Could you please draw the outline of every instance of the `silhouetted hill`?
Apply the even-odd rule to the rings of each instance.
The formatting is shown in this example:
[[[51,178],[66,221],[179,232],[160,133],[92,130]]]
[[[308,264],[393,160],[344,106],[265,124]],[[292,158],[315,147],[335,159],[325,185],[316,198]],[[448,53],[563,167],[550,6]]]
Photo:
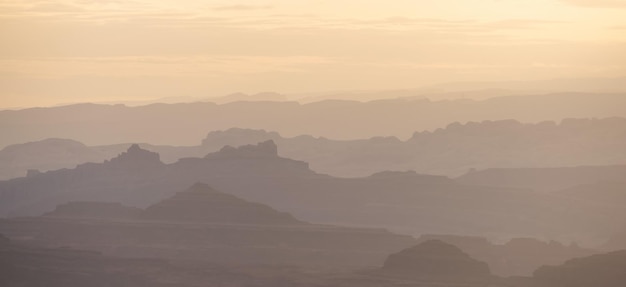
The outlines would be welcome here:
[[[209,130],[222,130],[234,127],[274,130],[289,137],[304,134],[339,139],[369,138],[376,136],[394,136],[407,139],[415,130],[433,130],[453,122],[513,119],[524,122],[537,122],[547,120],[561,120],[567,118],[582,118],[626,116],[626,97],[622,94],[579,94],[571,93],[523,96],[499,97],[481,101],[462,100],[446,101],[413,100],[407,99],[373,101],[364,103],[353,101],[327,101],[304,104],[293,102],[236,102],[220,105],[212,103],[159,104],[137,107],[128,107],[121,105],[105,105],[85,104],[48,108],[36,108],[0,112],[0,129],[3,133],[0,146],[52,137],[69,138],[91,145],[99,145],[126,142],[147,142],[155,144],[184,145],[195,145],[199,137]]]
[[[83,144],[72,140],[60,139],[45,139],[45,140],[29,143],[12,145],[0,151],[0,180],[15,178],[37,173],[66,168],[73,168],[80,164],[91,162],[99,163],[112,158],[128,150],[133,144],[119,144],[99,146],[86,146]],[[200,146],[186,147],[162,146],[156,146],[148,144],[139,144],[140,147],[159,152],[162,162],[171,163],[185,157],[194,156],[200,156],[214,150],[208,150]]]
[[[185,191],[179,192],[169,198],[148,207],[143,214],[143,218],[153,220],[193,222],[236,223],[251,224],[292,225],[304,224],[297,220],[287,213],[282,213],[275,210],[268,206],[256,203],[247,202],[232,195],[219,192],[208,186],[207,184],[197,183]]]
[[[292,214],[300,219],[311,222],[345,225],[383,227],[396,231],[410,233],[443,233],[485,235],[507,237],[528,236],[583,241],[607,237],[623,226],[619,215],[623,213],[622,208],[616,209],[601,207],[572,198],[547,195],[525,190],[497,187],[465,185],[445,177],[424,175],[410,172],[385,172],[362,178],[338,178],[317,173],[308,168],[308,163],[277,156],[274,143],[267,142],[260,145],[229,148],[204,158],[185,158],[171,164],[160,163],[156,154],[134,147],[116,158],[102,163],[83,164],[74,169],[60,170],[0,182],[0,214],[4,216],[37,215],[52,211],[57,205],[74,201],[96,201],[119,202],[129,206],[147,207],[173,195],[175,191],[186,189],[191,182],[208,182],[216,189],[249,201],[258,202]]]
[[[187,189],[176,193],[172,196],[152,205],[148,206],[145,210],[139,208],[125,206],[119,203],[107,202],[71,202],[59,205],[53,211],[42,215],[48,218],[56,218],[115,219],[135,221],[199,222],[210,223],[278,225],[299,225],[305,223],[295,219],[290,214],[277,211],[266,205],[246,201],[235,196],[217,191],[205,183],[197,183]]]
[[[45,139],[47,140],[11,145],[6,147],[0,151],[0,179],[5,179],[25,176],[27,170],[39,170],[43,171],[69,167],[73,167],[79,164],[92,161],[101,161],[106,158],[92,148],[76,141],[63,139]]]
[[[624,286],[626,279],[626,250],[603,254],[593,255],[588,257],[572,259],[561,265],[557,266],[545,266],[538,269],[534,274],[533,278],[544,286],[557,287],[586,287],[590,286],[605,287],[615,287]]]
[[[572,260],[563,265],[543,267],[537,271],[534,278],[481,279],[477,282],[476,275],[489,276],[484,263],[469,258],[459,250],[442,242],[431,241],[427,250],[418,251],[416,247],[404,250],[406,257],[395,261],[402,266],[414,265],[411,273],[356,272],[335,271],[331,273],[310,269],[280,265],[218,265],[201,260],[185,261],[168,259],[122,258],[90,251],[84,251],[66,248],[43,248],[17,242],[11,242],[0,234],[0,285],[5,286],[61,287],[104,286],[160,287],[171,286],[271,286],[312,287],[316,286],[343,287],[361,286],[366,287],[434,286],[451,287],[463,286],[524,287],[576,287],[580,286],[621,287],[624,281],[624,252],[603,254]],[[423,276],[426,270],[449,270],[445,274],[429,273]]]
[[[10,214],[16,209],[15,215],[25,214],[36,215],[53,209],[56,205],[72,201],[117,201],[133,205],[146,206],[171,195],[173,190],[180,190],[190,182],[211,182],[203,179],[223,178],[230,182],[229,178],[243,178],[254,175],[270,177],[276,175],[281,177],[293,174],[317,175],[308,168],[306,163],[278,157],[275,153],[267,157],[242,157],[237,151],[251,150],[250,146],[239,149],[228,148],[207,158],[185,158],[173,164],[167,165],[160,162],[158,154],[140,148],[133,144],[128,150],[109,160],[99,163],[88,163],[80,165],[73,169],[64,169],[42,173],[26,178],[20,178],[0,183],[0,198],[7,199],[0,202],[1,210]],[[260,151],[269,144],[270,148],[274,143],[266,143],[259,146]],[[142,192],[132,192],[137,189],[145,190]],[[37,198],[47,198],[43,202]],[[22,211],[31,210],[24,213],[17,211],[21,209]]]
[[[496,275],[505,277],[514,276],[529,276],[538,268],[543,265],[554,265],[564,263],[566,260],[577,257],[586,256],[595,253],[595,250],[581,248],[575,244],[567,246],[555,241],[546,242],[530,238],[514,238],[503,244],[496,244],[489,242],[486,238],[480,237],[445,235],[423,235],[418,238],[418,242],[425,242],[431,240],[439,240],[453,245],[458,247],[473,258],[487,263],[491,271]]]
[[[521,168],[534,167],[541,168],[626,164],[626,155],[621,151],[626,143],[626,119],[620,118],[601,119],[570,119],[559,122],[543,122],[536,124],[521,123],[513,120],[455,123],[431,132],[416,132],[410,140],[402,141],[395,137],[376,137],[358,140],[335,140],[310,136],[284,137],[277,133],[260,130],[234,128],[223,131],[210,132],[200,145],[178,147],[141,144],[143,148],[158,152],[165,163],[172,163],[187,157],[201,157],[219,150],[225,146],[240,146],[271,140],[282,147],[279,155],[308,162],[315,171],[336,176],[365,176],[384,170],[414,170],[421,173],[457,176],[472,170],[480,170],[479,173],[465,175],[468,183],[486,181],[492,176],[504,182],[493,182],[497,185],[513,185],[523,187],[535,187],[527,177],[534,176],[537,181],[536,186],[543,188],[540,184],[557,186],[568,175],[562,171],[534,174],[524,169],[503,171],[499,168]],[[0,179],[6,179],[17,175],[24,176],[29,168],[44,171],[57,168],[72,168],[78,163],[89,161],[100,162],[112,157],[127,149],[129,144],[88,147],[95,156],[86,157],[80,162],[81,152],[74,153],[69,149],[67,157],[70,161],[59,160],[54,149],[46,148],[47,142],[41,142],[41,151],[31,151],[28,146],[14,145],[10,151],[0,151]],[[37,160],[30,160],[28,156],[13,156],[19,154],[27,155],[31,153],[38,154]],[[601,173],[612,174],[607,171],[597,171]],[[544,175],[545,179],[535,177]],[[1,158],[10,158],[4,162]]]
[[[278,158],[278,149],[276,145],[271,139],[267,141],[261,142],[256,145],[243,145],[236,148],[229,145],[225,146],[217,152],[208,154],[204,157],[207,159],[222,159],[245,158]]]
[[[487,264],[474,259],[455,246],[438,240],[429,240],[413,247],[403,250],[388,257],[380,271],[383,275],[394,276],[419,280],[429,282],[487,282],[491,280],[491,275]]]
[[[126,151],[111,159],[101,163],[85,163],[77,166],[73,169],[64,169],[35,174],[25,178],[19,178],[8,181],[0,182],[0,209],[4,215],[17,211],[17,214],[27,214],[36,215],[51,211],[59,204],[75,201],[98,201],[119,202],[118,197],[133,196],[128,193],[128,188],[132,189],[134,185],[140,185],[158,180],[162,172],[167,172],[167,167],[160,162],[158,154],[133,146]],[[30,212],[22,213],[17,210],[30,210]]]
[[[101,251],[111,256],[158,257],[187,260],[191,259],[226,264],[288,264],[325,266],[356,266],[365,267],[380,264],[388,253],[407,247],[415,242],[412,237],[393,234],[381,229],[353,228],[311,224],[297,220],[288,213],[279,212],[265,205],[246,201],[217,191],[204,184],[199,183],[143,210],[115,204],[91,202],[73,203],[61,205],[56,210],[41,217],[16,218],[0,220],[0,231],[20,241],[45,246],[67,246],[80,249]]]
[[[431,132],[416,133],[409,141],[413,146],[418,147],[415,158],[419,159],[432,170],[444,167],[448,170],[445,174],[454,174],[454,166],[458,175],[471,170],[480,170],[492,168],[560,167],[567,166],[624,164],[624,160],[618,151],[626,140],[626,119],[618,118],[608,118],[606,119],[566,119],[559,123],[547,121],[534,124],[525,124],[512,120],[460,124],[455,122],[442,129]]]
[[[231,128],[226,130],[214,131],[208,133],[201,143],[201,146],[206,147],[213,150],[217,150],[225,146],[238,146],[270,140],[277,142],[280,142],[286,139],[276,132],[269,132],[264,130],[260,130],[236,128]],[[312,140],[316,138],[308,137]]]
[[[110,165],[121,166],[126,167],[131,166],[134,168],[148,167],[157,165],[161,164],[160,157],[158,153],[148,151],[140,148],[138,144],[132,144],[127,151],[122,153],[118,156],[112,159],[108,162]]]

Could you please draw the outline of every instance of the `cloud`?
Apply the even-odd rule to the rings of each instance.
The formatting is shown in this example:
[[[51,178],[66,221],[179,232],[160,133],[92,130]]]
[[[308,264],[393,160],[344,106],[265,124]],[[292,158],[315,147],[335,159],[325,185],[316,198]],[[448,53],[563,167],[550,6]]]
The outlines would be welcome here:
[[[536,30],[555,23],[539,20],[514,19],[494,22],[478,19],[447,19],[443,17],[376,17],[368,18],[332,16],[315,14],[305,15],[280,11],[284,7],[276,7],[269,5],[245,5],[239,4],[205,7],[180,6],[175,9],[167,5],[157,5],[162,2],[133,1],[123,2],[116,0],[69,0],[62,6],[51,0],[38,0],[36,5],[26,0],[15,0],[13,9],[0,9],[0,21],[3,17],[8,20],[21,19],[25,21],[42,20],[46,22],[71,23],[71,25],[110,24],[114,25],[131,24],[143,27],[170,29],[186,29],[190,28],[207,29],[220,28],[258,30],[293,29],[325,31],[332,30],[343,31],[372,30],[390,32],[424,33],[442,39],[466,39],[474,37],[479,41],[484,41],[486,36],[493,37],[505,36],[512,37],[523,30]],[[245,11],[259,11],[259,13],[245,13]]]
[[[59,3],[55,3],[41,2],[43,3],[35,4],[28,8],[24,9],[25,11],[32,12],[57,13],[76,12],[82,12],[85,10],[80,7],[74,5]]]
[[[587,7],[598,8],[626,8],[626,0],[562,0],[560,1],[565,2],[574,5]]]
[[[567,22],[559,21],[542,20],[530,19],[507,19],[509,20],[504,20],[492,22],[484,24],[485,27],[496,29],[536,29],[541,28],[547,25],[558,24],[562,24]]]
[[[94,19],[119,15],[124,13],[124,20],[139,15],[149,15],[162,12],[165,10],[154,5],[131,1],[119,2],[116,0],[80,0],[68,1],[40,0],[36,1],[16,0],[0,3],[0,18],[32,20],[37,19],[45,19],[49,21],[87,21]]]
[[[109,57],[67,57],[16,59],[0,59],[0,74],[7,75],[45,79],[55,79],[85,76],[114,77],[189,77],[200,78],[209,76],[228,75],[244,75],[266,73],[296,73],[315,66],[332,64],[335,60],[327,57],[311,56],[252,56],[230,55],[215,55],[211,56],[135,56]]]
[[[273,9],[274,7],[270,5],[225,5],[227,6],[222,6],[214,7],[213,10],[218,11],[245,11],[260,10],[264,10]]]

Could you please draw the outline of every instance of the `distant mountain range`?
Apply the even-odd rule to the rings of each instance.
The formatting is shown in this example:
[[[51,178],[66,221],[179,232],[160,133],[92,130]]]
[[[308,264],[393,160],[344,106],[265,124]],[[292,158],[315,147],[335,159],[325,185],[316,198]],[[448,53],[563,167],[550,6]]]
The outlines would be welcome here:
[[[607,238],[624,225],[624,204],[600,204],[564,194],[537,192],[531,190],[498,186],[464,184],[443,176],[422,175],[414,172],[382,172],[359,178],[339,178],[317,173],[310,169],[307,163],[278,156],[278,148],[272,140],[254,145],[246,145],[236,148],[227,146],[202,158],[184,158],[174,163],[166,164],[160,161],[159,154],[142,149],[135,144],[118,156],[102,163],[85,163],[74,168],[40,173],[33,172],[30,176],[0,182],[0,215],[5,216],[37,215],[52,211],[57,205],[75,201],[97,201],[118,202],[135,207],[146,207],[172,195],[172,191],[179,190],[194,182],[206,182],[217,189],[250,201],[262,203],[292,214],[298,218],[310,222],[354,226],[382,227],[410,234],[430,233],[445,234],[471,234],[499,238],[506,238],[523,236],[597,242]]]
[[[470,100],[430,101],[426,99],[399,99],[364,102],[332,100],[302,104],[295,102],[253,102],[241,101],[224,104],[207,103],[157,104],[135,107],[116,105],[81,104],[49,108],[34,108],[11,111],[0,111],[0,130],[3,136],[0,140],[0,147],[18,143],[41,140],[47,138],[69,138],[91,145],[101,145],[128,142],[146,142],[161,145],[194,145],[207,131],[228,129],[234,127],[273,130],[290,137],[303,134],[343,140],[384,136],[393,136],[404,139],[408,138],[416,131],[434,130],[454,122],[514,119],[520,121],[533,123],[548,120],[559,121],[566,118],[598,118],[626,116],[626,98],[624,94],[597,94],[564,93],[556,94],[498,97],[480,101]]]
[[[390,279],[404,279],[406,286],[462,286],[527,287],[586,287],[590,286],[613,287],[622,286],[626,280],[626,273],[622,271],[626,268],[626,250],[617,251],[609,253],[589,255],[571,259],[564,263],[559,264],[542,266],[535,271],[532,276],[503,278],[492,275],[486,263],[475,259],[454,245],[438,240],[427,240],[415,246],[403,250],[388,257],[383,267],[372,273],[381,274]],[[357,278],[352,278],[353,283],[357,282]],[[377,283],[381,286],[388,286],[383,283]],[[357,283],[351,286],[362,286]],[[368,283],[362,279],[363,283]]]
[[[63,246],[79,249],[100,251],[108,255],[127,257],[157,257],[184,260],[190,259],[223,264],[295,264],[299,266],[317,265],[326,266],[375,266],[381,264],[387,254],[407,247],[416,242],[409,236],[393,234],[380,229],[353,228],[311,224],[296,219],[290,214],[278,211],[266,205],[241,199],[218,191],[203,183],[196,184],[144,209],[139,209],[116,204],[97,202],[72,202],[60,205],[55,210],[40,217],[13,218],[0,220],[0,232],[23,243],[34,244],[46,247]]]
[[[429,282],[486,283],[490,281],[492,276],[487,264],[472,258],[457,247],[439,240],[430,240],[417,245],[403,250],[388,257],[380,271],[384,275],[392,277],[397,277]]]
[[[299,266],[358,267],[383,266],[377,273],[387,276],[436,282],[483,282],[492,280],[492,274],[500,276],[530,276],[534,270],[545,264],[560,264],[572,258],[590,255],[596,252],[573,245],[567,247],[557,242],[545,242],[528,238],[516,238],[503,245],[493,244],[484,238],[443,235],[425,235],[416,240],[408,236],[396,235],[380,229],[354,228],[312,224],[298,220],[289,214],[259,203],[251,202],[218,191],[203,183],[196,184],[144,209],[108,202],[71,202],[59,205],[53,211],[38,217],[19,217],[0,220],[0,232],[20,243],[45,247],[65,246],[76,249],[101,251],[108,256],[133,257],[155,257],[176,260],[194,260],[223,264],[295,264]],[[406,249],[389,256],[383,264],[386,254]]]
[[[393,137],[378,137],[367,139],[343,141],[307,136],[285,137],[276,132],[235,128],[222,131],[210,132],[197,146],[163,146],[140,144],[144,148],[158,152],[165,163],[172,163],[184,157],[202,157],[227,145],[237,146],[271,140],[281,146],[280,155],[308,162],[314,171],[335,176],[365,176],[384,170],[412,170],[422,173],[455,176],[464,174],[471,170],[491,170],[469,175],[463,179],[471,183],[482,184],[478,178],[488,176],[492,173],[502,181],[509,177],[501,174],[513,172],[519,175],[523,172],[504,169],[499,171],[492,168],[507,168],[587,166],[626,164],[626,153],[622,152],[626,142],[626,118],[607,118],[603,119],[570,119],[559,122],[544,122],[537,124],[524,124],[513,120],[474,122],[463,124],[455,123],[431,132],[416,132],[409,140],[401,141]],[[0,180],[24,176],[30,169],[42,171],[73,167],[84,162],[100,162],[113,157],[127,149],[130,144],[119,144],[103,146],[87,146],[74,140],[49,139],[41,141],[12,145],[0,150]],[[510,185],[543,189],[539,182],[518,177],[517,182],[501,182],[492,184],[503,186]],[[558,175],[552,176],[552,171],[539,171],[546,179],[540,182],[561,180]],[[596,173],[605,173],[599,169]]]
[[[81,218],[138,221],[192,222],[203,223],[270,225],[302,225],[306,223],[295,219],[290,214],[277,211],[266,205],[249,202],[232,195],[220,192],[203,183],[196,183],[188,189],[178,192],[171,197],[150,206],[144,210],[133,207],[124,206],[118,203],[104,202],[70,202],[57,206],[54,211],[44,214],[45,218],[67,218],[76,219]]]
[[[452,244],[436,240],[423,242],[389,255],[385,263],[375,268],[334,272],[316,270],[312,272],[291,266],[266,264],[253,266],[239,265],[217,265],[210,262],[210,257],[203,260],[184,261],[161,258],[127,258],[100,254],[96,252],[64,248],[45,248],[10,240],[0,234],[0,285],[5,286],[35,286],[68,287],[95,286],[149,287],[184,286],[195,287],[208,286],[275,286],[310,287],[320,286],[337,287],[367,287],[433,286],[450,287],[463,286],[472,287],[584,287],[592,286],[605,287],[621,287],[625,279],[623,270],[626,266],[626,252],[622,251],[594,255],[572,259],[562,264],[539,267],[532,276],[504,278],[492,275],[485,263],[475,259]]]

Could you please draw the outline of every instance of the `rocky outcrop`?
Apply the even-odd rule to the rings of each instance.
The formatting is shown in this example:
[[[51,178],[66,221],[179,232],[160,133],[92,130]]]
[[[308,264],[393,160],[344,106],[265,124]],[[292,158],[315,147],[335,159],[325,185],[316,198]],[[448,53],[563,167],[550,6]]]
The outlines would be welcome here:
[[[430,240],[413,247],[403,250],[388,257],[380,271],[386,275],[411,279],[435,282],[485,282],[491,280],[491,274],[487,264],[474,259],[455,246],[439,240]]]
[[[44,172],[61,168],[70,168],[82,163],[93,161],[101,161],[105,159],[99,156],[99,153],[92,148],[74,140],[51,138],[38,141],[12,145],[0,150],[0,180],[26,176],[30,177],[38,175],[40,171]]]
[[[503,244],[497,244],[490,242],[485,238],[481,237],[450,235],[423,235],[418,238],[418,242],[425,242],[431,240],[440,240],[453,245],[459,248],[473,258],[487,263],[491,272],[495,275],[504,277],[517,276],[531,276],[534,271],[541,266],[546,265],[554,265],[561,264],[568,260],[573,258],[591,255],[595,252],[594,250],[586,249],[580,247],[574,243],[566,245],[556,241],[543,241],[532,238],[514,238]]]
[[[236,148],[228,145],[223,147],[220,151],[213,153],[208,154],[205,158],[211,159],[230,158],[274,158],[278,157],[278,149],[276,145],[272,139],[267,141],[261,142],[255,145],[244,145]]]
[[[107,162],[112,165],[137,166],[135,167],[148,166],[158,164],[163,164],[160,160],[160,156],[158,153],[149,151],[144,149],[140,148],[138,144],[134,144],[129,147],[127,151],[122,153],[116,157]]]

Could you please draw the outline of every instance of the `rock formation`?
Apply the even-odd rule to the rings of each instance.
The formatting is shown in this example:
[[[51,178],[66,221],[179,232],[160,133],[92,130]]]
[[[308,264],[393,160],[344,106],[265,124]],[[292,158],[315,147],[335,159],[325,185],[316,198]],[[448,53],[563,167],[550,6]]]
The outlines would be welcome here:
[[[474,259],[455,246],[439,240],[430,240],[413,247],[398,252],[389,256],[381,270],[383,274],[391,276],[413,279],[422,281],[443,282],[485,282],[491,279],[491,274],[487,264]]]
[[[140,148],[138,144],[132,144],[127,151],[122,153],[118,156],[110,160],[109,163],[115,165],[130,165],[139,167],[145,165],[151,165],[156,163],[161,164],[160,157],[159,153],[149,151],[144,149]]]
[[[534,274],[534,279],[545,286],[556,287],[586,287],[590,286],[599,287],[617,287],[626,285],[626,250],[594,255],[587,257],[573,259],[560,266],[545,266],[538,269]]]
[[[205,158],[211,158],[209,159],[220,158],[234,158],[238,157],[247,158],[267,158],[278,157],[278,149],[276,145],[272,139],[267,141],[261,142],[255,145],[244,145],[236,148],[228,145],[223,147],[220,151],[213,153],[208,154]]]
[[[532,238],[514,238],[503,244],[495,244],[482,237],[463,236],[455,235],[423,235],[418,238],[418,242],[425,242],[431,240],[439,240],[453,245],[459,248],[473,258],[487,263],[491,272],[495,275],[504,277],[517,276],[531,276],[534,271],[541,266],[546,265],[554,265],[561,264],[568,260],[573,258],[591,255],[596,251],[583,248],[574,243],[567,245],[554,241],[543,241]]]
[[[303,222],[297,220],[289,214],[277,211],[270,207],[262,204],[249,202],[232,195],[216,191],[208,185],[203,183],[197,183],[188,189],[177,193],[173,196],[149,207],[145,211],[142,217],[145,219],[171,221],[185,221],[219,223],[258,224],[281,225],[304,224]]]

